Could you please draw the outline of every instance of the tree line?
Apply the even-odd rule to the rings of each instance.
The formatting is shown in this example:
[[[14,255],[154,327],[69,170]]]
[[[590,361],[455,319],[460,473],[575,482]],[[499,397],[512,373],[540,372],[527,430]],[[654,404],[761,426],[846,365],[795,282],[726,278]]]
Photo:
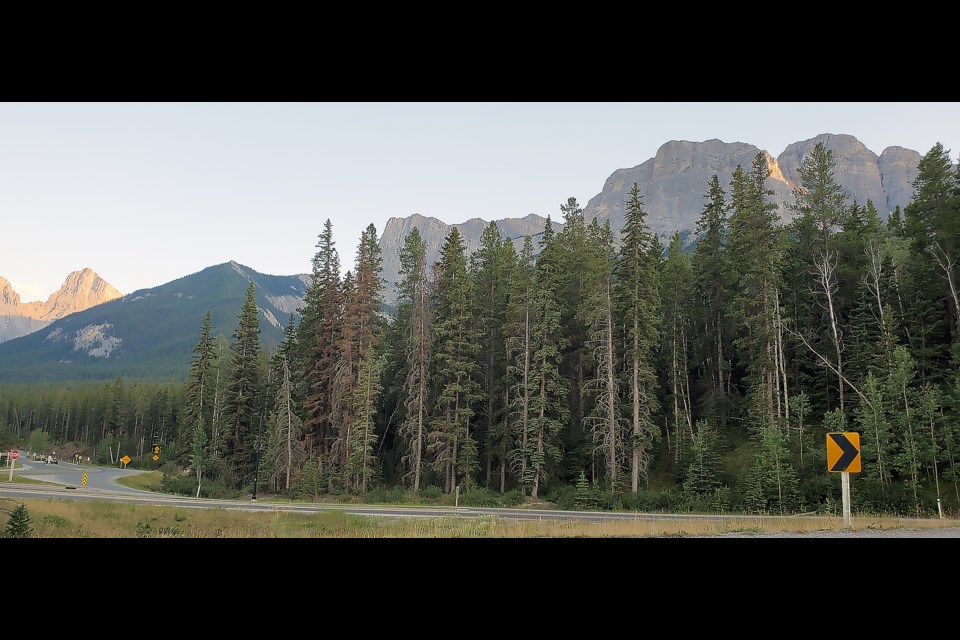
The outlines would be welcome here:
[[[960,504],[957,457],[960,440],[959,334],[960,175],[939,143],[921,158],[910,204],[882,219],[873,202],[851,201],[836,180],[837,162],[821,142],[802,160],[789,223],[781,224],[766,181],[770,171],[761,152],[749,167],[738,166],[726,186],[714,174],[706,185],[692,250],[674,233],[665,247],[646,221],[643,196],[635,183],[624,201],[624,227],[616,236],[608,224],[586,219],[575,197],[562,204],[563,229],[555,233],[549,216],[542,236],[524,238],[520,250],[490,222],[472,255],[458,229],[452,227],[434,264],[427,264],[425,241],[415,228],[403,241],[395,314],[384,313],[381,253],[373,224],[360,237],[355,264],[343,277],[329,219],[318,237],[310,287],[275,354],[262,350],[252,281],[230,340],[215,336],[209,313],[202,322],[187,379],[181,382],[102,385],[78,391],[25,389],[0,396],[0,427],[17,436],[39,428],[56,440],[90,444],[99,458],[115,446],[142,456],[157,441],[195,486],[204,482],[240,489],[254,483],[284,495],[365,494],[375,487],[399,486],[414,492],[483,489],[539,500],[565,488],[594,492],[606,506],[637,506],[655,490],[670,504],[699,509],[783,513],[829,508],[839,499],[839,481],[826,468],[825,433],[859,431],[863,471],[853,484],[855,504],[860,509],[920,515]]]

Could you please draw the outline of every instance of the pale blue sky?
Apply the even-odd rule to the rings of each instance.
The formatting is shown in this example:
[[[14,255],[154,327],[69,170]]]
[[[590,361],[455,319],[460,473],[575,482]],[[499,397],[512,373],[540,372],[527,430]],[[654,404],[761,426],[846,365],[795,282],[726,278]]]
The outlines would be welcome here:
[[[560,218],[560,205],[572,196],[585,206],[615,170],[642,164],[669,140],[746,142],[778,156],[788,144],[826,133],[853,135],[878,155],[888,146],[902,146],[924,154],[940,141],[955,163],[960,152],[960,102],[749,103],[396,103],[0,103],[0,273],[26,301],[46,299],[71,272],[88,266],[125,294],[164,283],[232,259],[263,273],[285,275],[309,272],[317,238],[329,217],[342,263],[352,266],[361,231],[372,222],[380,235],[388,218],[420,213],[454,224],[477,216],[486,220],[537,214]]]

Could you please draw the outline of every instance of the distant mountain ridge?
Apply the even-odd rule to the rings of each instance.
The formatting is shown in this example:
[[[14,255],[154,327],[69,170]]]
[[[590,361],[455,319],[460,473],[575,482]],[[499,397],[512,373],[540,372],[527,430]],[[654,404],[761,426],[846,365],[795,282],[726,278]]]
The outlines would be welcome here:
[[[273,350],[282,339],[285,326],[301,305],[310,279],[309,275],[277,276],[262,274],[234,261],[214,266],[154,288],[143,289],[88,309],[70,314],[29,335],[0,344],[0,382],[22,382],[46,380],[107,379],[123,376],[133,378],[181,378],[186,375],[205,314],[210,310],[214,334],[229,338],[236,327],[249,282],[253,281],[261,328],[260,341],[264,349]]]
[[[0,275],[0,343],[37,331],[54,321],[75,312],[84,310],[122,296],[121,292],[116,289],[89,267],[69,274],[61,287],[44,302],[36,302],[22,303],[19,295],[8,281]]]
[[[609,220],[614,233],[618,233],[623,225],[623,203],[634,182],[638,184],[651,229],[665,239],[675,232],[692,232],[703,209],[709,179],[716,173],[729,201],[729,183],[738,164],[749,172],[757,153],[764,153],[771,171],[767,184],[773,191],[781,220],[786,221],[793,217],[788,205],[794,201],[793,190],[800,187],[799,167],[802,160],[820,141],[834,155],[836,180],[853,200],[862,205],[871,200],[884,220],[898,206],[904,208],[913,196],[912,182],[917,176],[921,153],[898,146],[887,147],[878,157],[853,136],[844,134],[821,134],[811,139],[790,144],[777,158],[753,145],[741,142],[728,143],[715,139],[699,142],[676,140],[663,143],[654,157],[636,166],[615,170],[605,182],[601,191],[582,205],[585,219]],[[468,253],[478,246],[485,222],[477,218],[455,226],[416,214],[403,218],[390,218],[379,241],[384,257],[382,276],[388,285],[388,300],[398,278],[399,260],[396,256],[407,233],[415,227],[419,229],[428,247],[428,261],[436,260],[443,242],[451,227],[456,226],[465,235]],[[515,238],[515,244],[522,243],[522,234],[541,234],[546,217],[532,213],[522,218],[506,218],[495,221],[505,236]],[[553,223],[562,222],[560,207],[569,195],[558,198],[556,212],[549,212]]]

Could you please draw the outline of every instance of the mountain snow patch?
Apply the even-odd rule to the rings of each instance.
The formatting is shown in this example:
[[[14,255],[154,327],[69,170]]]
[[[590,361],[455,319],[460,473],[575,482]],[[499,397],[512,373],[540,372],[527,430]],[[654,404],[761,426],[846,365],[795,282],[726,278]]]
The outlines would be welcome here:
[[[57,327],[48,334],[45,338],[46,341],[57,341],[62,339],[63,330],[62,327]]]
[[[94,357],[103,358],[109,357],[110,353],[122,342],[121,338],[107,334],[107,332],[113,325],[109,323],[94,325],[88,325],[77,331],[74,340],[74,351],[86,351],[87,355]]]

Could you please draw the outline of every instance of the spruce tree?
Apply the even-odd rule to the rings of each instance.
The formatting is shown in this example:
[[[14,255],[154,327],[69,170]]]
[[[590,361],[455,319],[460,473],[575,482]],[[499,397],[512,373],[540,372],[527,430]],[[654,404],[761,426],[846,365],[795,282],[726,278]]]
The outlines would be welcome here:
[[[584,383],[583,396],[591,401],[583,419],[585,430],[592,435],[593,449],[599,455],[608,485],[615,496],[621,492],[621,471],[628,466],[627,443],[630,437],[630,423],[621,413],[620,385],[618,379],[618,359],[615,347],[617,342],[613,288],[613,237],[608,220],[602,227],[595,218],[588,227],[585,261],[584,298],[577,315],[587,330],[585,343],[591,357],[582,359],[592,365],[591,375]]]
[[[529,383],[529,412],[527,442],[530,454],[525,466],[530,479],[530,496],[535,499],[539,497],[539,489],[549,478],[551,469],[555,469],[562,457],[561,441],[564,427],[569,419],[568,395],[570,382],[560,372],[563,351],[569,345],[562,331],[560,295],[561,291],[560,251],[556,244],[549,215],[540,244],[540,253],[536,261],[533,295],[531,333],[531,357]]]
[[[557,294],[561,310],[561,332],[566,341],[560,367],[561,375],[570,382],[569,387],[570,394],[567,400],[569,423],[563,426],[562,439],[564,453],[561,474],[564,479],[573,480],[578,472],[586,466],[594,467],[594,462],[590,437],[584,428],[584,418],[590,410],[582,391],[585,383],[591,376],[593,349],[585,343],[587,331],[581,310],[590,294],[588,290],[590,241],[583,211],[576,198],[571,197],[560,207],[563,218],[563,228],[556,236],[559,270],[557,274],[558,289]]]
[[[375,228],[371,223],[361,234],[354,277],[344,285],[344,308],[339,347],[339,359],[335,366],[331,407],[331,418],[338,428],[332,447],[328,468],[337,470],[342,485],[350,486],[354,467],[347,468],[354,454],[352,447],[357,440],[353,431],[359,420],[365,420],[358,412],[365,409],[368,398],[375,407],[380,389],[378,383],[375,395],[369,398],[365,395],[371,389],[359,388],[366,373],[365,369],[373,365],[367,360],[373,357],[383,331],[383,323],[379,316],[383,283],[381,276],[382,259]],[[368,425],[364,422],[360,427],[366,438]]]
[[[695,426],[695,433],[691,443],[691,449],[688,458],[688,463],[682,485],[685,494],[699,498],[706,498],[713,497],[722,485],[721,474],[723,472],[720,445],[720,439],[716,431],[705,420],[698,420]]]
[[[682,458],[686,447],[693,439],[693,420],[689,376],[689,337],[691,332],[692,274],[689,257],[683,250],[679,233],[674,233],[669,245],[667,258],[661,274],[660,291],[662,310],[662,352],[667,376],[668,400],[670,404],[669,419],[674,432],[673,443],[676,459]]]
[[[330,422],[333,409],[334,377],[340,354],[345,284],[341,281],[339,257],[333,239],[331,221],[327,219],[317,245],[318,250],[313,259],[313,276],[305,300],[296,340],[298,357],[292,359],[291,377],[294,382],[294,397],[303,399],[303,420],[305,432],[305,443],[308,449],[316,449],[323,460],[329,462],[336,437],[336,427]]]
[[[534,452],[534,443],[530,426],[531,410],[530,400],[532,387],[530,382],[533,352],[532,333],[534,314],[535,270],[532,237],[527,235],[524,240],[521,252],[511,272],[506,321],[504,328],[508,364],[507,371],[507,389],[509,409],[509,434],[504,439],[508,445],[512,441],[509,451],[510,468],[524,495],[528,495],[533,479],[533,470],[528,466]]]
[[[214,408],[214,386],[215,368],[217,363],[211,331],[212,327],[211,313],[208,309],[202,324],[198,341],[194,348],[190,370],[186,382],[186,403],[183,408],[183,426],[178,433],[177,450],[177,459],[184,459],[190,455],[192,442],[196,425],[201,424],[208,425],[212,424]]]
[[[464,238],[455,226],[448,235],[441,249],[441,258],[437,266],[437,281],[434,296],[434,380],[437,391],[434,414],[431,421],[429,437],[434,469],[443,479],[445,490],[448,494],[461,483],[466,491],[470,488],[474,473],[478,468],[477,442],[471,434],[470,423],[474,415],[474,406],[481,396],[477,379],[478,367],[476,360],[480,344],[472,313],[473,285],[468,275]]]
[[[704,416],[724,426],[731,411],[732,402],[730,330],[728,324],[728,298],[731,287],[729,261],[726,245],[728,204],[718,177],[715,173],[710,179],[708,190],[705,196],[708,200],[697,222],[696,230],[697,238],[691,265],[697,295],[693,303],[693,311],[697,324],[695,335],[699,336],[699,362],[705,371],[698,407]]]
[[[19,504],[11,512],[4,533],[4,537],[11,538],[29,538],[33,536],[33,531],[31,526],[31,518],[23,502]]]
[[[240,314],[238,326],[233,333],[230,346],[231,354],[231,367],[226,393],[226,417],[225,457],[232,471],[234,485],[240,486],[253,479],[257,441],[262,420],[261,391],[262,379],[259,336],[260,330],[258,311],[255,298],[255,284],[250,280]]]
[[[424,457],[427,441],[427,419],[429,415],[429,387],[428,372],[430,365],[431,323],[429,299],[430,295],[426,261],[426,247],[418,229],[414,228],[406,237],[399,255],[401,266],[399,275],[397,323],[402,332],[404,380],[402,393],[404,418],[399,430],[403,451],[401,458],[405,478],[414,491],[419,491],[424,469]]]
[[[285,356],[280,357],[280,382],[274,395],[274,402],[270,417],[268,444],[264,455],[263,474],[275,487],[279,487],[286,495],[290,495],[297,483],[300,470],[305,458],[302,421],[297,414],[290,369]]]
[[[656,352],[659,345],[659,317],[661,305],[659,296],[658,243],[648,224],[638,185],[634,182],[625,205],[625,220],[621,235],[621,246],[615,262],[615,290],[619,311],[619,321],[624,328],[625,356],[622,387],[626,390],[630,423],[631,492],[638,493],[640,478],[646,480],[653,444],[659,437],[659,431],[654,421],[659,405],[656,395],[658,385],[655,367]]]
[[[778,375],[776,358],[779,285],[779,231],[775,224],[775,206],[765,199],[772,192],[765,187],[765,180],[769,172],[764,155],[757,153],[751,174],[747,174],[739,165],[734,172],[731,184],[731,199],[733,210],[730,220],[729,246],[732,270],[738,282],[735,294],[735,320],[740,328],[736,342],[747,372],[748,410],[751,425],[756,429],[774,429],[777,425],[779,395],[775,395]]]
[[[478,356],[480,392],[483,397],[476,416],[478,441],[482,443],[482,451],[485,464],[485,479],[487,486],[491,484],[495,459],[499,461],[501,492],[505,481],[503,452],[500,435],[505,432],[506,412],[504,406],[504,387],[506,383],[506,355],[503,327],[506,318],[507,294],[509,283],[509,257],[512,250],[512,242],[503,238],[495,222],[490,222],[485,228],[478,248],[470,257],[470,270],[474,283],[474,317],[479,332],[480,346]]]

